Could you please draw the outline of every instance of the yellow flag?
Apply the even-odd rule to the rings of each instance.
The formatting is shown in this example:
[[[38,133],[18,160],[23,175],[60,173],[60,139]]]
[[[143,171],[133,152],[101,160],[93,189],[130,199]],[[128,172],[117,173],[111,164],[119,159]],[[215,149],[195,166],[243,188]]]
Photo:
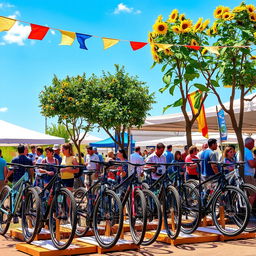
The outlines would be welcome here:
[[[5,31],[6,31],[10,30],[13,26],[15,24],[16,20],[4,17],[0,17],[0,32]]]
[[[165,50],[171,47],[172,46],[174,45],[170,44],[161,44],[157,43],[154,45],[157,45],[159,47],[158,52]]]
[[[220,55],[219,51],[219,47],[217,46],[205,46],[204,48],[208,50],[208,51],[217,55]]]
[[[62,38],[60,44],[58,45],[72,45],[76,37],[76,33],[74,32],[72,32],[60,30],[61,34],[62,34]]]
[[[105,50],[113,46],[119,42],[121,40],[116,39],[102,38],[104,46],[104,50]]]

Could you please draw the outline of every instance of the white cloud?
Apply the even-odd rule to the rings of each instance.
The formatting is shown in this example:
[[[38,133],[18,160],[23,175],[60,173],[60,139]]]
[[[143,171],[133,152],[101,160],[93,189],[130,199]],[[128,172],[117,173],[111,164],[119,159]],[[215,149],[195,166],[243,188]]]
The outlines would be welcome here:
[[[140,14],[141,12],[140,10],[136,10],[132,7],[129,7],[122,3],[120,3],[116,8],[115,7],[114,14],[126,13],[135,14]]]
[[[53,36],[54,35],[57,33],[55,31],[51,29],[50,32]]]
[[[2,107],[1,109],[0,107],[0,112],[7,112],[8,110],[8,108],[6,107]]]
[[[0,3],[0,9],[8,8],[12,8],[16,6],[13,5],[8,3]]]
[[[10,18],[15,19],[19,16],[21,16],[21,15],[19,11],[15,11],[14,14],[7,16]]]

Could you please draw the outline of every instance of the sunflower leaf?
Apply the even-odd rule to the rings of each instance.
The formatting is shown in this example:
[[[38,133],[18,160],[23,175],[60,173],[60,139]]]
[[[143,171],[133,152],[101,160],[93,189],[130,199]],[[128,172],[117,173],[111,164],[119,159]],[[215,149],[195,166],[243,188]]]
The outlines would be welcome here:
[[[169,85],[171,81],[171,75],[167,74],[168,75],[164,75],[163,78],[163,82],[167,85]]]

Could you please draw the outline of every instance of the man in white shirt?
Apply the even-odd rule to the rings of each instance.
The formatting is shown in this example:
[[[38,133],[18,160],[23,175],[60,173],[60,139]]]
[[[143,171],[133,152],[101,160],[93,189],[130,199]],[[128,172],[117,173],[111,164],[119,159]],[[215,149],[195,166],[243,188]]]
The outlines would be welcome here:
[[[155,152],[148,156],[145,161],[147,162],[145,163],[166,163],[166,158],[164,154],[163,154],[165,149],[165,145],[162,143],[158,143],[156,147],[156,148]],[[166,166],[162,165],[160,165],[160,166],[156,168],[155,172],[152,173],[152,178],[153,180],[157,180],[166,170]]]
[[[136,148],[135,146],[135,151],[134,153],[130,155],[130,162],[136,164],[143,164],[145,163],[140,151],[141,149],[138,145]],[[137,167],[137,172],[139,176],[143,176],[143,166],[141,167]],[[130,176],[130,171],[129,174]]]

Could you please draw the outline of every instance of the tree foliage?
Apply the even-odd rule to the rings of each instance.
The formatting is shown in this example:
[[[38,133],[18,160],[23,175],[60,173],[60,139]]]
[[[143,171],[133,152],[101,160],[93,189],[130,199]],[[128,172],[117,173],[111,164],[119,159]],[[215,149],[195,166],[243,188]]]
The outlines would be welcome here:
[[[47,127],[46,134],[48,134],[54,136],[60,137],[65,139],[65,142],[68,142],[70,137],[65,125],[61,124],[57,123],[59,124],[51,124],[51,126]]]

